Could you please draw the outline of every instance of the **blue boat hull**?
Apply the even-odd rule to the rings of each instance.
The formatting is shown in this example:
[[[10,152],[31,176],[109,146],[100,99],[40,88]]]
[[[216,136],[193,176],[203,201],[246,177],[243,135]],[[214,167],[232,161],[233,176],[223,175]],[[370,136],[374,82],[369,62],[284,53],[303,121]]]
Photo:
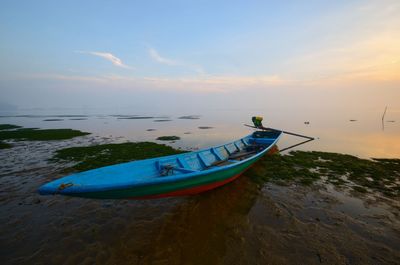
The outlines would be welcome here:
[[[139,199],[189,195],[194,194],[215,188],[234,180],[273,147],[281,136],[281,132],[256,132],[231,143],[188,153],[124,163],[91,170],[71,175],[46,184],[39,188],[39,193],[43,195],[56,194],[89,198],[110,199]]]

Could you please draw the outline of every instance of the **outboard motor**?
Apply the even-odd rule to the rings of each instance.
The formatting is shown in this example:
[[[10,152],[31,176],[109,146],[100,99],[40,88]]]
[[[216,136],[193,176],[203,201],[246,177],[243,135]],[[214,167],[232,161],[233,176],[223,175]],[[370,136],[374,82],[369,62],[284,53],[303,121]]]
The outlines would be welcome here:
[[[263,127],[262,123],[263,117],[257,116],[253,116],[252,119],[252,121],[255,127],[257,128],[261,128]]]

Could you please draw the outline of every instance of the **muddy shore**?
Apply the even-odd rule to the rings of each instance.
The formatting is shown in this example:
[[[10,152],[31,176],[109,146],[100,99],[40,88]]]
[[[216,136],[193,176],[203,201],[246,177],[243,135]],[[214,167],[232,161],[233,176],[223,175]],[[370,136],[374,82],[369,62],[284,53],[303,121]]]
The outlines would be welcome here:
[[[65,169],[73,164],[49,161],[55,154],[55,150],[73,146],[82,146],[107,143],[114,141],[89,135],[68,140],[45,142],[24,141],[12,143],[14,147],[0,151],[1,166],[0,175],[0,231],[0,254],[4,264],[53,264],[296,264],[377,264],[397,264],[400,259],[400,205],[398,197],[389,197],[377,191],[363,193],[355,191],[345,184],[339,187],[322,178],[307,186],[296,182],[277,183],[268,181],[261,183],[254,181],[254,174],[264,170],[262,161],[245,173],[237,181],[216,190],[190,197],[137,201],[92,200],[57,196],[39,196],[35,190],[45,182],[62,176]]]

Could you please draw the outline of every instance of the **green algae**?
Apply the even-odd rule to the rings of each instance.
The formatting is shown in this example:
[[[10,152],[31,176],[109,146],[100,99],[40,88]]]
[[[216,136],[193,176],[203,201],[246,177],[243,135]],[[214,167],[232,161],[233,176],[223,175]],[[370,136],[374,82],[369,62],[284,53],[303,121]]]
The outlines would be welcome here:
[[[177,119],[186,119],[191,120],[200,119],[200,116],[198,115],[189,115],[185,116],[182,116]]]
[[[378,191],[388,196],[400,196],[400,159],[362,159],[354,156],[343,154],[323,152],[315,152],[295,151],[285,155],[275,154],[262,158],[256,167],[250,169],[250,176],[257,182],[274,182],[280,184],[286,185],[293,182],[305,185],[310,185],[319,180],[323,179],[336,186],[341,186],[345,185],[350,187],[357,192],[364,193],[369,190],[374,191]]]
[[[133,120],[140,119],[138,120],[145,119],[152,119],[155,117],[149,116],[131,116],[127,117],[123,116],[120,116],[116,119],[126,119]]]
[[[180,137],[176,136],[161,136],[157,138],[157,140],[164,141],[171,141],[180,140]]]
[[[58,119],[45,119],[42,121],[62,121],[65,119],[60,119],[56,118]]]
[[[82,132],[78,130],[68,129],[47,129],[25,128],[15,130],[7,131],[0,131],[0,140],[10,139],[21,140],[45,141],[48,140],[59,140],[70,139],[76,137],[91,134],[87,132]]]
[[[0,141],[0,149],[5,149],[13,147],[11,146],[13,145]]]
[[[9,124],[0,124],[0,130],[7,130],[21,128],[21,126]]]
[[[154,122],[168,122],[173,120],[170,119],[157,119],[159,120],[154,120]]]
[[[106,144],[84,147],[75,147],[62,149],[57,151],[55,156],[51,159],[54,161],[68,161],[77,163],[71,169],[78,171],[83,171],[110,165],[132,161],[176,154],[183,153],[183,151],[175,149],[169,146],[150,142],[127,142],[129,143],[113,144]]]

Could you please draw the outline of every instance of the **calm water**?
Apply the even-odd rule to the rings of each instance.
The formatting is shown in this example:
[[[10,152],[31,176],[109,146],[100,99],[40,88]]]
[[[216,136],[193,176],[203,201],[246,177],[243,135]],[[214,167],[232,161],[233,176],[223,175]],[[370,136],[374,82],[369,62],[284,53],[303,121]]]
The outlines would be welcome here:
[[[400,203],[375,194],[359,198],[345,189],[339,190],[322,182],[312,187],[264,185],[261,189],[249,179],[253,170],[257,170],[258,164],[236,181],[219,189],[195,196],[141,201],[128,201],[94,200],[53,196],[39,196],[35,191],[44,182],[63,176],[62,169],[68,165],[55,164],[47,161],[56,149],[97,143],[154,140],[161,135],[176,135],[182,138],[171,145],[188,149],[194,149],[225,142],[252,132],[242,123],[249,123],[249,117],[262,111],[217,110],[200,113],[160,113],[122,112],[105,114],[74,112],[67,113],[85,115],[85,117],[53,117],[65,113],[22,112],[11,115],[35,115],[28,117],[1,117],[0,122],[21,125],[25,127],[56,128],[72,128],[92,132],[92,135],[64,141],[42,142],[17,142],[13,148],[0,151],[1,166],[0,171],[0,255],[4,264],[300,264],[377,264],[397,264],[400,257]],[[400,157],[400,113],[391,113],[390,120],[397,120],[393,123],[387,122],[383,131],[379,112],[372,112],[367,115],[329,113],[290,113],[269,111],[269,117],[265,116],[265,125],[318,137],[316,141],[301,148],[305,150],[319,150],[348,153],[364,157]],[[158,116],[153,119],[118,119],[115,115]],[[286,137],[279,142],[280,149],[294,143],[297,139]],[[200,115],[199,119],[190,120],[177,118],[186,115]],[[64,119],[61,121],[42,121],[46,119]],[[209,129],[198,129],[202,126],[214,127]],[[159,122],[153,120],[172,120]],[[69,120],[79,118],[86,120]]]
[[[27,127],[52,128],[71,128],[91,132],[95,135],[117,138],[121,141],[154,141],[158,136],[169,135],[178,135],[182,140],[170,144],[176,147],[189,148],[200,148],[223,143],[250,133],[253,130],[242,125],[246,123],[251,124],[250,116],[259,115],[264,116],[264,125],[315,137],[319,139],[313,142],[298,148],[304,150],[315,150],[353,154],[362,157],[390,157],[396,158],[400,157],[400,110],[389,110],[382,126],[381,117],[382,113],[378,110],[369,110],[361,112],[351,112],[325,111],[321,112],[307,111],[264,110],[211,110],[200,113],[160,113],[133,111],[115,112],[107,114],[99,114],[93,111],[68,110],[70,112],[28,111],[22,111],[14,113],[0,113],[0,122],[21,125]],[[295,143],[299,140],[294,137],[284,137],[279,144],[281,148]],[[152,119],[120,119],[135,115],[146,117],[156,117]],[[198,115],[199,119],[179,119],[180,116]],[[31,115],[28,117],[7,117],[7,115]],[[47,119],[64,119],[61,121],[43,121]],[[202,126],[214,127],[210,129],[198,129]],[[64,117],[64,116],[81,115],[83,117]],[[149,129],[156,129],[153,131],[146,131]],[[83,120],[70,120],[72,119],[85,119]]]

